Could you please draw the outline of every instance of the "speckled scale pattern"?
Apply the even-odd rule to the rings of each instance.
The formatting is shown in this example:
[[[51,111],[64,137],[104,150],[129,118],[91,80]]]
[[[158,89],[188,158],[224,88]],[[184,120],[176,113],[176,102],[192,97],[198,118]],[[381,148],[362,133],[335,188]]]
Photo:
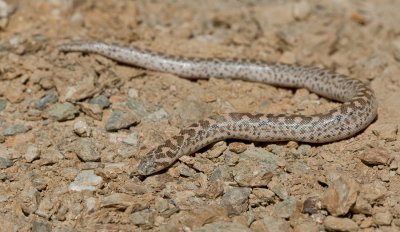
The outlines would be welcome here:
[[[293,141],[317,143],[331,142],[352,136],[370,124],[377,115],[377,102],[373,91],[360,81],[329,72],[319,68],[279,64],[272,65],[256,61],[233,59],[209,59],[187,58],[162,54],[136,48],[129,48],[93,42],[83,43],[66,44],[59,46],[60,51],[69,52],[73,51],[99,54],[120,62],[152,70],[172,73],[187,78],[235,78],[293,88],[305,88],[327,98],[343,102],[340,106],[324,114],[318,114],[309,116],[242,113],[233,113],[213,116],[195,123],[184,129],[177,135],[169,139],[165,143],[150,151],[141,161],[138,167],[138,174],[143,175],[150,175],[168,167],[182,156],[190,154],[213,142],[231,138],[255,141]]]

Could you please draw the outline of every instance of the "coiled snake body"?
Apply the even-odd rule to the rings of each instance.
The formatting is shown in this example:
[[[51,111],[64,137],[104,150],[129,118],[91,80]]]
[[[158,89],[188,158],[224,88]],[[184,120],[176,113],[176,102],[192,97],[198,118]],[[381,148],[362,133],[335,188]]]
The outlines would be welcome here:
[[[249,81],[261,82],[284,87],[297,88],[306,88],[311,91],[328,98],[342,102],[340,106],[324,114],[317,114],[309,116],[297,115],[238,113],[232,113],[212,116],[191,125],[181,130],[179,134],[168,140],[163,144],[152,150],[142,159],[138,167],[138,174],[143,175],[150,175],[166,168],[182,156],[190,154],[209,144],[217,141],[231,138],[255,141],[296,141],[316,143],[322,143],[334,141],[352,136],[370,124],[377,115],[377,101],[372,90],[358,80],[352,79],[317,68],[290,65],[276,64],[272,65],[249,60],[184,58],[166,55],[145,50],[117,46],[100,43],[91,42],[89,43],[74,43],[61,45],[58,50],[66,52],[76,51],[81,52],[97,53],[123,63],[158,71],[172,73],[185,78],[238,78]]]

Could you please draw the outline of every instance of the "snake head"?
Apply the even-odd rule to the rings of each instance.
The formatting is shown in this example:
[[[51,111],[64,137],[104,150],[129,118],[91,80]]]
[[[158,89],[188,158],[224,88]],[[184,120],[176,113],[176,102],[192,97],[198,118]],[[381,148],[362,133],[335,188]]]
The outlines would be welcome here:
[[[139,164],[137,169],[137,173],[140,175],[145,176],[151,175],[160,171],[170,166],[176,159],[172,159],[168,157],[157,148],[152,150],[143,157]]]

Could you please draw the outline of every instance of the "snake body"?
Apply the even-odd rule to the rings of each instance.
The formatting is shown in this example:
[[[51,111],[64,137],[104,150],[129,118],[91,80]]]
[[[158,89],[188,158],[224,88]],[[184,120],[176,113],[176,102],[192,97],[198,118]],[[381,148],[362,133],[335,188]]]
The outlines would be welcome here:
[[[181,130],[179,134],[167,140],[161,145],[151,150],[140,162],[137,172],[141,175],[150,175],[168,167],[182,156],[190,154],[214,142],[231,138],[255,141],[294,141],[316,143],[323,143],[335,141],[352,136],[369,125],[377,115],[377,102],[373,91],[360,81],[329,72],[319,68],[279,64],[268,64],[250,60],[187,58],[162,54],[136,48],[129,48],[93,42],[64,44],[59,47],[59,51],[70,52],[74,51],[99,54],[123,63],[158,71],[172,73],[185,78],[238,78],[248,81],[261,82],[284,87],[297,88],[305,88],[322,96],[342,102],[340,106],[325,113],[308,116],[298,115],[239,113],[232,113],[212,116],[191,125]]]

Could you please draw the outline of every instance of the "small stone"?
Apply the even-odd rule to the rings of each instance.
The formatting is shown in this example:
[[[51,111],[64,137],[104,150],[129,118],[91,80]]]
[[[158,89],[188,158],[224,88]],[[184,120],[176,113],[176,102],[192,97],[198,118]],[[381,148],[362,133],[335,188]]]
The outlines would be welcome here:
[[[96,120],[101,121],[103,116],[103,110],[101,106],[96,104],[92,104],[83,102],[78,102],[80,103],[76,103],[80,106],[81,111],[85,113],[87,115]]]
[[[79,138],[78,140],[74,142],[72,148],[73,150],[80,159],[85,162],[95,162],[100,160],[100,155],[96,146],[96,143],[90,138]]]
[[[328,211],[334,216],[338,216],[347,214],[350,208],[356,201],[357,197],[360,187],[358,183],[354,179],[342,176],[333,176],[333,179],[329,186],[325,196],[324,201]]]
[[[129,214],[129,220],[134,224],[140,226],[144,229],[151,229],[154,225],[155,213],[152,211],[148,209],[140,211],[131,214],[130,216]]]
[[[157,212],[162,213],[169,209],[169,205],[168,200],[161,198],[156,198],[155,201],[155,207],[157,210]]]
[[[368,228],[370,227],[374,224],[373,219],[372,217],[368,217],[364,219],[359,226],[361,228],[365,228],[363,229]]]
[[[57,102],[58,100],[58,96],[56,95],[54,89],[53,91],[49,91],[49,93],[48,93],[39,100],[35,102],[35,107],[40,110],[43,110],[46,106],[46,105]]]
[[[302,213],[314,214],[318,213],[318,211],[322,209],[322,203],[319,197],[313,196],[315,197],[310,197],[305,200],[303,204]]]
[[[137,124],[141,121],[139,119],[134,113],[127,111],[115,110],[111,115],[107,122],[105,127],[107,131],[116,131],[120,129],[123,129],[128,128],[133,125]]]
[[[270,203],[274,202],[274,197],[275,195],[271,190],[263,188],[254,188],[252,192],[252,194],[253,194],[257,197],[260,202]]]
[[[26,151],[24,156],[26,161],[30,163],[35,160],[39,158],[40,154],[40,152],[39,150],[35,145],[31,144],[32,145],[28,145],[27,150],[28,151]]]
[[[17,125],[13,125],[5,129],[5,131],[3,133],[4,136],[12,136],[17,134],[29,132],[30,128],[24,125],[20,124],[15,124]]]
[[[226,191],[222,198],[222,205],[226,207],[228,211],[228,215],[231,216],[235,215],[239,215],[244,212],[247,211],[248,207],[249,200],[249,196],[251,192],[251,188],[240,188],[236,187],[230,189]]]
[[[36,215],[43,217],[47,219],[49,219],[52,215],[53,211],[52,213],[51,211],[54,206],[54,205],[52,202],[50,197],[46,196],[41,200],[38,208],[35,212]]]
[[[34,222],[33,220],[32,231],[33,232],[49,232],[53,231],[51,229],[51,224],[49,222],[42,220],[35,220]]]
[[[280,63],[287,64],[294,64],[296,62],[296,58],[294,53],[286,51],[285,51],[282,55],[279,60]]]
[[[339,231],[343,232],[352,231],[356,231],[358,230],[358,226],[355,222],[350,219],[346,218],[339,218],[332,216],[328,216],[324,221],[324,225],[326,230],[329,231]]]
[[[57,163],[59,160],[63,159],[63,156],[58,150],[54,149],[47,149],[47,150],[43,152],[40,154],[40,158],[42,162],[43,165],[49,165]]]
[[[48,112],[50,116],[50,117],[54,118],[58,121],[64,121],[73,119],[78,112],[78,108],[77,108],[72,104],[68,102],[64,102],[66,103],[59,103],[50,108]]]
[[[265,216],[263,219],[253,222],[250,227],[253,232],[286,232],[291,231],[289,223],[282,219],[271,216]]]
[[[101,200],[101,207],[110,208],[115,208],[120,210],[124,210],[138,201],[135,197],[124,193],[114,193],[110,195],[105,197]]]
[[[216,143],[206,152],[206,157],[210,159],[219,157],[227,148],[227,145],[225,141],[220,141]]]
[[[4,169],[10,167],[14,164],[13,161],[7,159],[2,157],[0,157],[0,169]]]
[[[218,223],[210,224],[209,224],[194,230],[194,232],[207,232],[211,231],[216,232],[252,232],[247,226],[237,223],[217,222]]]
[[[91,130],[86,121],[82,120],[79,120],[74,123],[73,129],[76,134],[82,137],[89,137],[91,134]]]
[[[374,125],[372,129],[373,133],[379,137],[379,138],[384,140],[388,142],[396,141],[397,137],[398,129],[398,125],[396,124],[391,123],[387,123],[385,124],[380,124]]]
[[[96,186],[99,186],[103,181],[101,177],[96,175],[95,175],[93,170],[85,170],[83,171],[77,175],[73,182],[70,184],[69,189],[71,191],[76,191],[78,192],[86,190],[90,191],[94,191],[96,190]]]
[[[5,109],[7,105],[7,101],[2,99],[0,99],[0,112],[4,110]]]
[[[149,114],[148,114],[146,118],[151,120],[154,121],[159,121],[164,119],[168,119],[169,118],[169,114],[162,108],[161,108],[157,110]]]
[[[214,170],[211,175],[209,179],[210,182],[212,183],[218,181],[226,182],[230,182],[234,180],[233,179],[232,168],[228,166],[224,165],[222,166],[220,166],[215,169]]]
[[[123,143],[131,146],[139,147],[140,143],[139,137],[138,137],[137,133],[133,132],[134,133],[129,134],[127,137],[122,140]]]
[[[138,90],[134,88],[130,88],[128,91],[128,97],[131,98],[137,98],[139,97],[139,93]]]
[[[233,142],[229,144],[229,150],[233,152],[238,154],[244,152],[247,148],[246,144],[239,142]]]
[[[287,219],[290,218],[295,209],[296,205],[296,199],[292,196],[279,203],[274,207],[274,216]]]
[[[110,105],[111,104],[109,100],[106,96],[102,95],[98,95],[100,96],[95,97],[90,100],[90,104],[96,104],[100,106],[104,109],[104,108],[108,108]]]
[[[182,164],[183,165],[179,165],[178,168],[179,174],[184,177],[191,177],[195,174],[193,170],[191,169],[186,165]]]
[[[384,212],[379,212],[373,215],[373,219],[374,223],[380,226],[386,226],[391,224],[393,218],[392,214],[388,211]]]
[[[389,156],[389,151],[386,149],[382,147],[378,147],[380,148],[373,148],[366,150],[362,153],[360,158],[363,163],[367,165],[384,165],[388,162]]]
[[[310,14],[311,8],[308,2],[306,1],[300,1],[302,2],[298,2],[293,5],[293,9],[292,11],[293,17],[297,20],[302,20],[304,19]]]
[[[273,192],[282,200],[284,200],[288,198],[289,194],[284,186],[280,183],[274,178],[268,183],[268,189],[269,189]]]
[[[294,226],[293,231],[294,232],[319,232],[319,226],[317,224],[310,222],[304,222],[299,224],[298,224]]]
[[[234,180],[240,185],[238,186],[247,187],[264,187],[268,185],[268,184],[271,180],[273,176],[272,172],[267,169],[264,168],[261,163],[256,162],[258,161],[250,160],[241,160],[235,168],[233,173],[234,175]]]

